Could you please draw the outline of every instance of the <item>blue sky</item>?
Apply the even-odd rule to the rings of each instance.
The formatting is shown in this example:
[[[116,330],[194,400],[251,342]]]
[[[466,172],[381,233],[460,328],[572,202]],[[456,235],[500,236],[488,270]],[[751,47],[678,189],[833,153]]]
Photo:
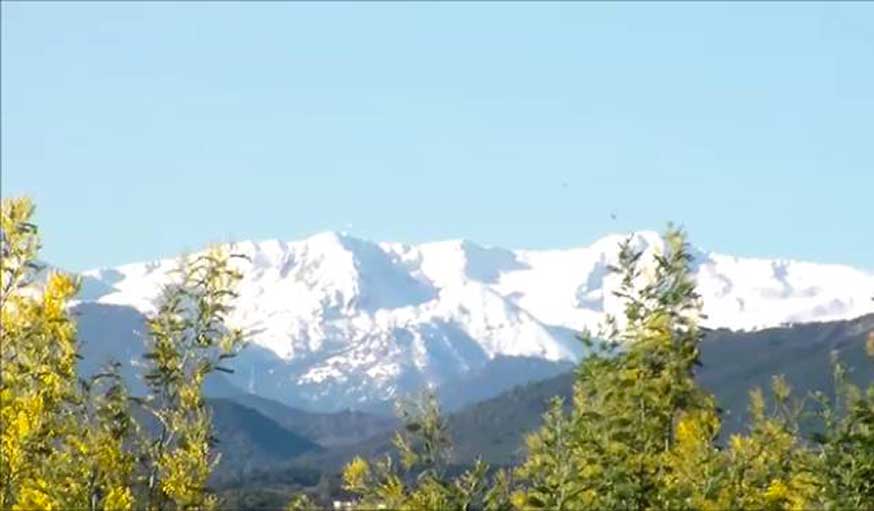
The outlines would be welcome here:
[[[581,246],[608,232],[662,228],[670,219],[687,227],[694,243],[708,249],[745,256],[781,257],[874,266],[874,3],[625,3],[382,3],[6,3],[2,4],[2,194],[30,194],[37,202],[47,261],[75,270],[174,255],[212,241],[277,238],[292,240],[330,228],[369,238],[412,242],[461,237],[512,248]]]

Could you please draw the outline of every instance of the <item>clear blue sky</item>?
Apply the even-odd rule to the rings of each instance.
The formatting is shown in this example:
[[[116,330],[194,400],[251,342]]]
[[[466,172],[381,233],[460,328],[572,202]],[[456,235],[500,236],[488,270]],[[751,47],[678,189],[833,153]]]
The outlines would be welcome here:
[[[874,267],[874,3],[673,3],[523,3],[313,4],[291,3],[2,3],[2,193],[31,195],[37,201],[47,260],[74,270],[173,255],[211,241],[275,238],[292,240],[330,228],[369,238],[412,242],[459,237],[510,247],[562,247],[586,244],[606,232],[662,228],[669,219],[685,225],[698,246],[739,255],[796,258]]]

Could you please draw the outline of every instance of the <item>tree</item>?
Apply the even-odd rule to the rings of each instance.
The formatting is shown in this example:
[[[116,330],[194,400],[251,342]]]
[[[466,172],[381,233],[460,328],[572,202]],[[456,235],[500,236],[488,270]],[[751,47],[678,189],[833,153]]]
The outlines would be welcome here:
[[[215,508],[216,500],[205,486],[211,470],[219,459],[213,454],[210,419],[201,388],[208,373],[228,370],[219,364],[242,348],[242,332],[224,327],[239,274],[230,267],[230,257],[224,249],[215,248],[182,263],[177,281],[167,285],[156,316],[149,319],[149,371],[145,374],[151,394],[136,401],[159,421],[159,434],[154,438],[136,424],[131,414],[131,400],[115,366],[87,380],[78,380],[76,327],[69,311],[69,301],[78,292],[78,280],[58,272],[48,272],[44,283],[39,282],[41,267],[36,263],[39,246],[37,227],[31,222],[34,207],[28,199],[3,199],[0,229],[0,326],[2,330],[0,388],[0,508],[25,511],[39,510],[198,510]]]
[[[40,267],[36,263],[39,241],[36,225],[31,222],[34,207],[28,199],[3,199],[0,229],[2,248],[2,279],[0,283],[0,326],[2,330],[2,363],[0,373],[0,508],[13,510],[54,509],[129,509],[132,504],[128,475],[131,459],[121,446],[127,431],[124,418],[115,419],[113,411],[119,403],[118,388],[112,385],[101,395],[100,382],[80,387],[76,376],[77,350],[75,325],[68,311],[68,301],[77,293],[78,285],[75,279],[57,272],[48,272],[42,291],[36,290]]]
[[[489,478],[489,467],[479,459],[473,467],[454,478],[447,477],[447,470],[451,457],[451,444],[446,423],[440,412],[437,400],[433,393],[427,393],[417,400],[401,402],[398,408],[404,427],[394,435],[394,443],[399,461],[389,455],[373,464],[359,457],[348,463],[343,470],[344,489],[358,495],[360,499],[357,504],[362,509],[378,508],[440,511],[448,509],[501,511],[509,508],[510,482],[508,473],[499,471]]]
[[[220,363],[236,355],[244,342],[241,330],[225,328],[227,316],[231,310],[229,301],[236,296],[232,289],[241,276],[229,266],[230,256],[221,248],[214,248],[183,263],[178,271],[179,280],[166,286],[155,317],[148,319],[150,350],[145,356],[151,366],[145,376],[151,394],[141,403],[160,423],[159,438],[148,440],[144,447],[147,468],[146,499],[148,509],[214,509],[217,501],[206,489],[208,477],[218,460],[212,451],[211,419],[203,398],[203,385],[207,376],[214,371],[231,372]]]
[[[682,232],[670,228],[665,237],[665,252],[655,256],[655,266],[647,282],[639,263],[641,252],[633,250],[627,240],[621,247],[617,270],[623,277],[618,295],[625,301],[624,318],[609,320],[604,342],[583,338],[595,353],[579,365],[570,414],[565,412],[557,400],[544,416],[544,427],[527,438],[528,457],[516,473],[524,484],[512,500],[519,509],[750,509],[773,510],[802,509],[874,509],[874,384],[864,391],[846,382],[846,370],[835,360],[835,399],[829,400],[821,392],[800,401],[792,398],[790,385],[780,376],[774,376],[771,395],[772,409],[768,411],[763,391],[756,389],[751,392],[749,432],[731,436],[727,446],[718,445],[719,413],[712,396],[696,386],[694,376],[701,333],[697,325],[700,305],[689,269],[690,256]],[[804,441],[798,422],[809,413],[806,404],[811,397],[820,405],[817,414],[823,427],[809,442]],[[874,332],[867,339],[867,352],[874,358]]]
[[[668,507],[686,492],[680,486],[683,481],[677,462],[678,433],[697,426],[709,430],[718,422],[714,398],[695,384],[694,369],[699,363],[698,347],[702,334],[697,325],[701,305],[689,267],[691,258],[683,231],[671,228],[666,232],[664,253],[656,254],[650,280],[646,282],[639,261],[642,255],[627,239],[620,247],[619,265],[612,270],[622,275],[622,283],[617,295],[625,301],[622,329],[618,320],[611,320],[603,336],[607,340],[597,342],[585,337],[588,346],[599,348],[578,367],[571,412],[567,417],[556,404],[546,415],[544,427],[528,439],[528,456],[518,473],[530,486],[517,495],[516,504],[522,508],[559,509],[601,508],[618,509],[647,509]]]
[[[820,479],[820,496],[824,509],[874,509],[874,384],[863,390],[847,381],[845,367],[834,358],[834,375],[835,397],[831,401],[822,393],[815,394],[814,399],[820,405],[817,412],[824,425],[821,433],[814,435],[814,440],[820,448],[814,467]],[[866,346],[867,355],[874,360],[874,331],[868,334]]]

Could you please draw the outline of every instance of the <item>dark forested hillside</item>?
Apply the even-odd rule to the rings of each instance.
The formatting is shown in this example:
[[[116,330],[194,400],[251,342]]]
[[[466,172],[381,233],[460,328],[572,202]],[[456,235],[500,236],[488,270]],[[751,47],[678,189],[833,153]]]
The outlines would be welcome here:
[[[318,444],[297,433],[287,429],[275,421],[253,409],[228,399],[211,399],[208,403],[212,411],[214,434],[218,441],[217,448],[221,455],[221,460],[214,475],[214,480],[219,480],[239,477],[256,469],[282,463],[308,452],[316,452],[323,449]]]
[[[354,444],[371,437],[379,433],[393,429],[398,422],[394,417],[367,413],[358,411],[345,411],[333,413],[320,413],[310,412],[291,407],[276,401],[250,394],[234,394],[230,399],[262,414],[288,430],[324,447],[330,447]]]
[[[736,332],[721,330],[709,332],[701,346],[703,366],[698,379],[701,384],[716,394],[719,403],[725,412],[722,417],[724,431],[737,432],[745,422],[749,388],[758,387],[768,388],[773,375],[783,374],[799,397],[812,390],[832,391],[831,352],[835,353],[850,370],[849,379],[860,385],[871,380],[870,362],[865,355],[865,340],[868,333],[874,329],[874,315],[867,315],[853,320],[823,323],[810,323],[751,332]]]

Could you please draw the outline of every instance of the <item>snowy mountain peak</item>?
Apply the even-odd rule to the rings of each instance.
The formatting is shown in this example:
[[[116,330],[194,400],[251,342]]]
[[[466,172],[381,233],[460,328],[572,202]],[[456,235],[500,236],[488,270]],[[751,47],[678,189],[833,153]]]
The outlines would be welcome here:
[[[503,357],[527,357],[555,364],[576,362],[583,352],[572,334],[584,328],[596,328],[607,314],[620,314],[622,305],[613,294],[619,279],[607,269],[616,261],[622,234],[607,235],[586,247],[557,250],[514,250],[478,244],[468,240],[449,240],[415,245],[369,241],[331,230],[292,243],[277,240],[235,243],[232,250],[249,257],[238,263],[243,275],[233,321],[251,333],[252,344],[237,361],[239,385],[250,391],[310,408],[331,409],[368,404],[414,390],[425,383],[439,385],[466,379]],[[796,322],[850,318],[874,311],[874,274],[849,267],[777,260],[739,258],[695,250],[694,268],[708,318],[706,326],[746,329]],[[152,303],[176,261],[164,260],[85,272],[88,289],[84,301],[132,306],[145,314],[154,311]],[[644,231],[632,234],[633,245],[650,252],[663,250],[663,240],[656,232]],[[523,383],[529,375],[520,374],[515,381]]]

